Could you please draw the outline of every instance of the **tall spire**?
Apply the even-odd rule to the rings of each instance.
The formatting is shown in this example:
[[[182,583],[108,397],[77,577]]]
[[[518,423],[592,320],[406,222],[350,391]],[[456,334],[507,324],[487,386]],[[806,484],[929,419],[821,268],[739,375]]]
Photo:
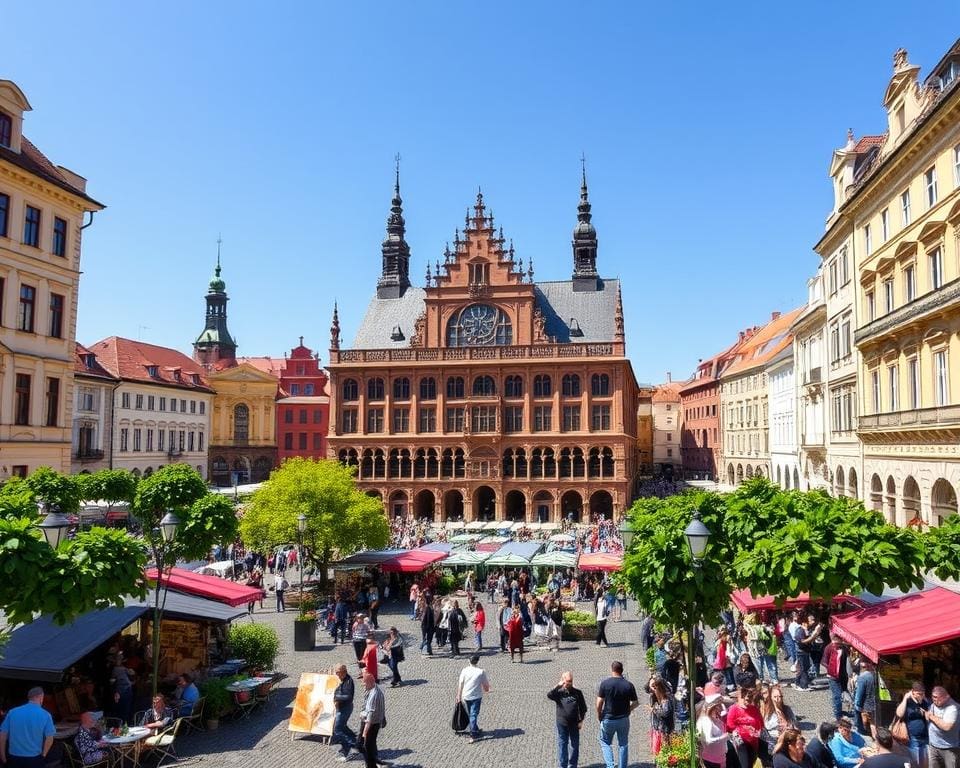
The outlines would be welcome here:
[[[614,341],[622,342],[625,340],[622,298],[620,282],[618,280],[616,302],[614,320],[615,324]]]
[[[399,298],[410,285],[409,276],[409,265],[410,251],[405,239],[405,222],[403,216],[399,174],[400,157],[398,153],[395,157],[395,183],[390,212],[386,227],[386,237],[382,244],[382,274],[377,285],[377,298]]]
[[[206,306],[204,329],[194,343],[194,359],[208,369],[230,367],[236,364],[236,353],[237,343],[231,336],[227,327],[227,308],[228,298],[225,288],[225,283],[221,276],[221,252],[222,238],[218,236],[217,260],[214,275],[208,286],[208,291],[205,298]]]
[[[339,350],[340,340],[340,326],[339,322],[337,302],[335,301],[330,332],[330,350],[333,351]]]
[[[574,269],[572,278],[574,291],[580,292],[597,291],[599,286],[599,277],[596,264],[598,242],[595,228],[592,223],[591,205],[588,196],[588,189],[585,170],[585,156],[581,155],[581,176],[580,199],[578,206],[577,224],[573,232],[572,244],[574,260]]]

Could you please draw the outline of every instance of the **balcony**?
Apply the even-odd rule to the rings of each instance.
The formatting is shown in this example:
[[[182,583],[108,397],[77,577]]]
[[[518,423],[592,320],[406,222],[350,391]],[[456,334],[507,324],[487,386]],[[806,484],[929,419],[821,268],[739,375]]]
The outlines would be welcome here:
[[[104,451],[100,450],[85,448],[87,449],[80,449],[75,453],[74,458],[82,463],[86,462],[101,461],[104,457]]]
[[[331,350],[331,364],[358,363],[370,363],[374,364],[424,362],[493,360],[538,360],[568,358],[624,356],[623,342],[601,342],[599,343],[514,345],[506,346],[441,348],[426,349],[412,348]]]
[[[822,366],[818,366],[805,371],[803,381],[804,385],[814,385],[822,383]]]
[[[811,450],[822,449],[825,445],[825,435],[823,432],[815,431],[810,433],[803,433],[801,436],[801,445],[802,449],[810,451]]]
[[[179,448],[170,448],[167,452],[167,456],[171,458],[176,457],[182,455],[183,450]]]
[[[871,322],[857,330],[854,335],[855,343],[859,344],[867,342],[900,326],[922,318],[927,315],[960,301],[960,278],[945,284],[939,289],[914,300],[903,306]]]
[[[859,432],[881,431],[887,429],[912,429],[942,426],[953,427],[960,425],[960,405],[950,405],[921,409],[859,416]]]

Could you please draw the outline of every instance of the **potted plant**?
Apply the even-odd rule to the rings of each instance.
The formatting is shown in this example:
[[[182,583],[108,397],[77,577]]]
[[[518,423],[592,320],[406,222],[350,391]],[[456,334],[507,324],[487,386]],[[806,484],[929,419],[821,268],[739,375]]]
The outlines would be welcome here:
[[[315,600],[309,596],[303,596],[300,601],[298,614],[295,620],[294,645],[294,651],[312,651],[315,646],[317,613]]]
[[[592,612],[580,611],[573,611],[565,612],[563,617],[564,621],[562,629],[562,638],[565,640],[581,640],[594,639],[597,631],[596,617]]]
[[[220,717],[229,712],[232,707],[232,697],[231,692],[227,690],[227,685],[241,677],[238,676],[224,678],[220,677],[211,677],[199,683],[199,690],[204,699],[204,712],[206,719],[206,726],[208,730],[218,729]]]
[[[230,628],[227,640],[232,653],[234,657],[244,659],[251,670],[257,672],[273,669],[276,657],[279,651],[279,640],[276,630],[269,626],[262,624],[242,624]]]
[[[691,759],[689,731],[682,731],[665,737],[660,753],[655,758],[655,768],[681,768],[690,765]]]

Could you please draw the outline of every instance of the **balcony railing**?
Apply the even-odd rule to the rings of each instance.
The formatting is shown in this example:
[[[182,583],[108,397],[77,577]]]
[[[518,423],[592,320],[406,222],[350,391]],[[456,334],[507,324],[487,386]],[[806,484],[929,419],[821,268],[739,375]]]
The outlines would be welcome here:
[[[801,436],[801,446],[806,449],[823,447],[825,443],[825,436],[823,432],[813,432],[811,433],[803,433]]]
[[[179,448],[170,448],[167,452],[168,457],[174,457],[182,455],[183,450]]]
[[[88,449],[81,449],[76,452],[75,457],[78,460],[82,462],[89,461],[96,461],[104,459],[104,450]]]
[[[854,337],[857,344],[867,341],[874,337],[887,332],[903,324],[950,304],[957,302],[960,297],[960,277],[944,285],[939,289],[914,300],[903,306],[871,322],[857,330]]]
[[[804,385],[813,384],[819,384],[822,380],[822,366],[816,366],[818,367],[811,368],[804,373]]]
[[[960,425],[960,405],[950,405],[922,409],[866,415],[860,415],[859,420],[859,431],[869,431],[882,430],[888,428],[903,428],[908,429],[920,427],[941,426],[955,426]]]
[[[332,350],[331,363],[373,363],[502,360],[623,356],[623,345],[620,341],[607,343],[547,344],[508,346],[470,347],[421,349],[417,348]]]

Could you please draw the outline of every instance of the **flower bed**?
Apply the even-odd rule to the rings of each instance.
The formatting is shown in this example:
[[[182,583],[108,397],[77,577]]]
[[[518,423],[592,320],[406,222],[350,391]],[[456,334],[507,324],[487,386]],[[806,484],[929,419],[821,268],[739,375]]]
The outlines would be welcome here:
[[[657,768],[676,768],[690,765],[690,738],[687,730],[680,733],[672,734],[664,740],[660,753],[655,758],[655,764]]]
[[[596,619],[592,612],[576,611],[571,611],[564,614],[564,623],[562,629],[562,640],[592,640],[596,638],[597,628]]]

